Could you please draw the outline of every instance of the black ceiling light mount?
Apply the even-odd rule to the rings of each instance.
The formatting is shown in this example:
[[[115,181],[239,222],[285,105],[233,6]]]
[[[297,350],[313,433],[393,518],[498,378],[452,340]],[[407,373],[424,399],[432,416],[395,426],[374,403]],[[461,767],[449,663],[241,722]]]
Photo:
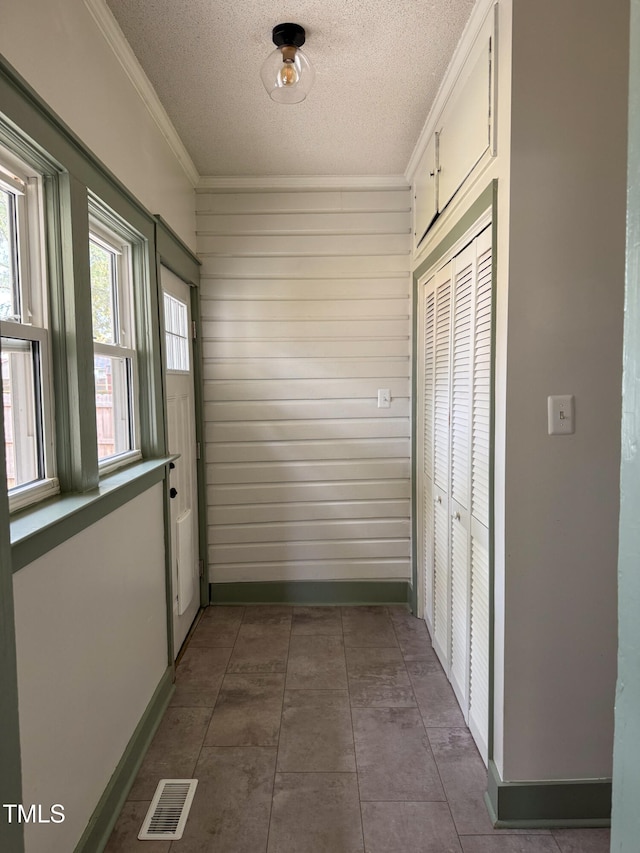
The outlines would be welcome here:
[[[266,58],[261,70],[261,77],[266,90],[273,100],[280,103],[298,103],[305,99],[313,84],[315,75],[314,70],[306,55],[301,49],[306,40],[305,30],[301,25],[293,23],[282,23],[275,26],[272,31],[272,39],[277,48]]]
[[[294,46],[298,49],[304,45],[306,38],[306,34],[303,27],[294,23],[283,23],[275,26],[272,31],[272,39],[274,44],[279,48],[286,46]]]

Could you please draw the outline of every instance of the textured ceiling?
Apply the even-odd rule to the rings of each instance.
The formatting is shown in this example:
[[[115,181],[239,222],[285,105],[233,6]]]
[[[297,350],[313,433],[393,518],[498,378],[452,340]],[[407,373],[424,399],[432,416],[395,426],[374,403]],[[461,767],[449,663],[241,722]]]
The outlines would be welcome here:
[[[274,2],[259,0],[107,0],[112,11],[202,176],[339,175],[402,175],[473,5],[473,0],[305,0]],[[264,90],[259,75],[262,62],[272,49],[271,28],[284,20],[299,23],[308,31],[305,51],[317,70],[315,84],[305,102],[293,105],[274,104]]]

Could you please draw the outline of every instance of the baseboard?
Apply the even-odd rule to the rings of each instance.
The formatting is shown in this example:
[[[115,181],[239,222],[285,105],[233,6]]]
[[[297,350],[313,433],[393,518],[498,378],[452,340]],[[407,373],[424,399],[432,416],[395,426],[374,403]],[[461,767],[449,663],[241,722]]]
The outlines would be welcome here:
[[[602,827],[610,826],[612,781],[605,779],[527,782],[503,782],[494,763],[489,761],[488,788],[485,798],[490,815],[496,828]]]
[[[104,849],[136,776],[143,759],[158,727],[174,691],[173,680],[173,667],[169,666],[165,672],[127,746],[82,836],[73,853],[98,853]]]
[[[265,582],[210,583],[210,600],[212,604],[251,604],[264,603],[273,604],[332,605],[395,604],[406,604],[410,602],[411,588],[407,581],[275,581]]]

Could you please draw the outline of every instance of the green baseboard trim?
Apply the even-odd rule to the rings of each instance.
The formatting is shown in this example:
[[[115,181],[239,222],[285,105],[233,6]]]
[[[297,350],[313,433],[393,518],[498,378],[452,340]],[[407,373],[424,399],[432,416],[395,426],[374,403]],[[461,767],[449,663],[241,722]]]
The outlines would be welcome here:
[[[310,605],[355,605],[378,604],[406,604],[410,602],[411,588],[407,581],[275,581],[265,582],[210,583],[210,603],[215,604],[287,604]]]
[[[167,707],[174,691],[174,668],[170,665],[165,672],[153,696],[131,738],[82,836],[73,853],[100,853],[106,846],[117,819],[135,779],[140,766]]]
[[[608,779],[525,782],[502,782],[494,761],[489,762],[488,789],[485,795],[486,805],[495,828],[603,827],[610,826],[612,782]]]

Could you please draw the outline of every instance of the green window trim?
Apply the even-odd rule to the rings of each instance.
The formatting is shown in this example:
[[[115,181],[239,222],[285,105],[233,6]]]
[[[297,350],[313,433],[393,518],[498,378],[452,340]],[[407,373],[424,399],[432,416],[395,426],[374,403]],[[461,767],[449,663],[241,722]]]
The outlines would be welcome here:
[[[144,459],[157,459],[166,453],[156,254],[156,234],[159,223],[57,117],[4,59],[0,56],[0,142],[43,174],[52,366],[54,438],[56,462],[54,474],[59,483],[61,496],[98,490],[101,480],[98,459],[95,401],[89,255],[89,212],[115,229],[131,242],[133,289],[136,304],[138,445]],[[177,262],[197,268],[196,259],[174,234],[170,241]],[[162,233],[171,232],[166,225]]]
[[[14,573],[122,506],[160,482],[166,479],[169,464],[178,457],[174,456],[142,460],[102,478],[97,488],[90,492],[60,495],[17,514],[10,521],[12,568]]]
[[[49,311],[55,404],[56,464],[61,494],[10,515],[5,488],[0,490],[0,623],[3,632],[0,647],[0,727],[4,734],[0,744],[2,802],[22,802],[22,791],[13,595],[13,574],[154,486],[162,482],[165,529],[165,563],[167,638],[167,662],[173,672],[170,537],[168,529],[168,467],[173,457],[167,454],[160,331],[159,258],[197,291],[200,263],[194,254],[160,217],[153,215],[48,106],[0,54],[0,142],[29,162],[43,177],[45,235],[50,297]],[[140,401],[142,460],[98,478],[95,420],[90,406],[79,404],[93,398],[94,388],[89,291],[88,207],[95,199],[136,234],[138,240],[133,259],[134,275],[144,285],[139,289],[145,328],[138,328],[139,347],[144,353],[145,387]],[[22,824],[0,822],[0,848],[20,853],[24,848]],[[0,459],[0,483],[6,483],[4,453]],[[4,444],[3,424],[0,419],[0,444]]]

